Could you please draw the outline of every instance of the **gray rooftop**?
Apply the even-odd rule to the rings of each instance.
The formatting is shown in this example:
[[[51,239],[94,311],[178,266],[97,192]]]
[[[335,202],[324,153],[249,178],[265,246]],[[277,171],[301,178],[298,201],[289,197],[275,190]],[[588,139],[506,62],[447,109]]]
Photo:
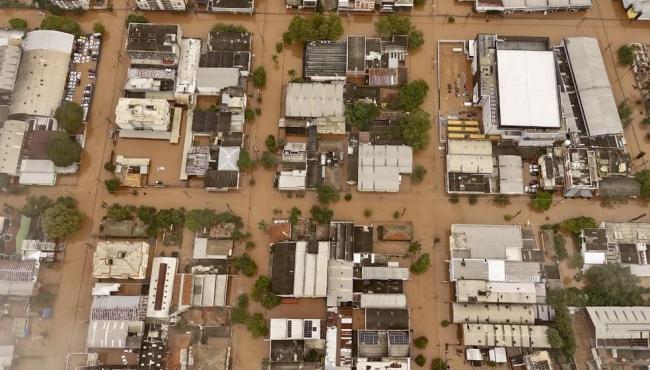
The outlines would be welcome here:
[[[522,260],[521,251],[523,245],[521,227],[516,225],[484,225],[462,224],[455,224],[451,226],[450,247],[453,258],[461,258],[498,259],[504,260],[517,261]]]

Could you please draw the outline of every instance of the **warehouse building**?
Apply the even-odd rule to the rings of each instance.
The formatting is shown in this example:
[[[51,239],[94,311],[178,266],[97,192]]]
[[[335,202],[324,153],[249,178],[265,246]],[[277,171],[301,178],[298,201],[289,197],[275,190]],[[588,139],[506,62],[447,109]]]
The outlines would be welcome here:
[[[118,242],[100,241],[97,244],[93,259],[93,266],[92,277],[100,279],[136,279],[141,280],[145,278],[148,264],[149,254],[149,245],[144,242]]]
[[[413,155],[412,148],[408,146],[398,145],[377,145],[363,144],[359,145],[358,168],[358,177],[357,190],[368,192],[399,192],[399,190],[403,174],[411,174],[413,167]]]
[[[28,33],[22,43],[22,54],[20,66],[14,86],[12,101],[9,113],[12,117],[40,116],[51,117],[62,102],[65,89],[70,60],[74,41],[74,35],[57,31],[45,30],[36,30]]]
[[[182,36],[181,28],[177,25],[170,25],[143,23],[129,23],[127,34],[126,52],[130,59],[132,66],[155,66],[168,68],[172,68],[178,65],[180,58],[180,44]]]
[[[589,321],[594,338],[595,347],[599,348],[623,350],[643,350],[647,351],[650,347],[650,307],[606,307],[586,307]]]
[[[332,84],[318,83],[289,83],[286,88],[285,109],[285,117],[298,118],[341,117],[344,115],[344,84],[336,83]]]
[[[500,0],[496,1],[480,0],[474,0],[476,11],[481,13],[492,12],[500,12],[505,14],[518,13],[545,12],[543,13],[556,12],[566,12],[587,11],[592,5],[592,0]]]
[[[186,10],[187,5],[185,0],[136,0],[137,7],[141,10],[167,10],[182,11]]]

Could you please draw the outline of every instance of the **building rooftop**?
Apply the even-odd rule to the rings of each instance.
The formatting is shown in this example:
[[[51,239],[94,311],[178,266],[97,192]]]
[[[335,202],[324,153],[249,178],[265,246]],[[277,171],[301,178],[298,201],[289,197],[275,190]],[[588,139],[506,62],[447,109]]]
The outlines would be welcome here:
[[[413,225],[409,222],[395,222],[393,223],[384,223],[377,226],[379,240],[386,241],[409,241],[413,240]]]
[[[587,312],[594,329],[596,340],[610,340],[638,339],[647,349],[650,336],[650,307],[616,307],[607,306],[603,307],[586,307]],[[615,346],[613,341],[608,344]]]
[[[618,110],[608,78],[600,47],[596,38],[586,37],[570,37],[563,40],[571,66],[585,121],[589,135],[596,136],[610,134],[619,134],[624,131],[619,117]]]
[[[93,321],[105,320],[118,321],[136,321],[144,319],[145,309],[145,304],[142,296],[112,296],[108,295],[106,296],[94,296],[90,312],[90,320]]]
[[[583,229],[581,235],[582,241],[587,251],[605,251],[608,249],[607,236],[607,230],[602,228],[595,228],[593,229]]]
[[[481,280],[459,280],[455,282],[456,302],[484,303],[510,303],[533,304],[537,303],[537,291],[535,283],[525,283],[490,282]]]
[[[64,89],[66,85],[67,75],[73,46],[74,36],[70,34],[57,31],[38,30],[29,32],[22,44],[23,51],[20,66],[13,90],[12,100],[9,115],[18,115],[53,116],[63,99]]]
[[[232,254],[233,246],[233,241],[230,239],[215,239],[201,238],[197,237],[194,242],[193,255],[193,259],[226,259]]]
[[[196,111],[193,113],[192,128],[193,132],[207,133],[230,132],[231,128],[232,112],[222,111],[215,112],[209,111]]]
[[[127,51],[152,51],[173,52],[173,45],[176,45],[181,41],[177,39],[179,25],[171,25],[144,23],[131,23],[128,27],[128,32],[126,48]]]
[[[327,289],[327,307],[339,306],[339,304],[353,301],[353,273],[354,263],[351,261],[347,261],[330,259],[328,262]]]
[[[455,224],[451,226],[451,235],[449,240],[452,258],[497,259],[512,261],[521,261],[523,244],[521,227],[517,225],[494,225],[462,224]]]
[[[339,117],[344,116],[344,103],[343,98],[344,88],[344,84],[336,83],[332,84],[316,83],[289,83],[286,88],[285,117],[292,117],[313,118],[334,116]]]
[[[504,347],[537,348],[550,348],[546,333],[548,326],[530,325],[487,324],[462,324],[463,340],[464,346],[493,347],[497,346]]]
[[[599,196],[606,198],[613,198],[638,197],[640,196],[640,184],[632,177],[606,177],[599,182]]]
[[[100,235],[109,238],[145,238],[147,225],[138,220],[131,220],[115,221],[107,219],[101,220],[100,229]]]
[[[535,305],[529,304],[511,304],[507,303],[503,304],[491,303],[468,303],[454,302],[452,305],[452,322],[457,323],[461,323],[508,324],[531,325],[535,323],[536,316],[535,311]]]
[[[364,266],[361,268],[362,272],[362,279],[367,280],[408,280],[410,277],[409,268],[382,266]]]
[[[604,222],[601,226],[607,228],[607,237],[609,242],[618,244],[625,243],[630,243],[634,244],[639,243],[650,243],[650,223],[632,222]]]
[[[88,331],[86,343],[86,347],[90,349],[97,349],[101,348],[106,349],[115,348],[113,349],[131,348],[129,349],[139,348],[142,341],[142,335],[144,328],[144,324],[142,321],[106,320],[97,320],[95,321],[90,321],[88,325]]]
[[[541,281],[542,266],[536,262],[528,262],[478,259],[471,259],[453,258],[450,264],[450,278],[452,281],[463,280],[481,280],[495,282],[510,282],[514,283],[525,282],[531,282],[535,283]]]
[[[217,168],[218,171],[229,171],[238,172],[239,168],[237,162],[238,162],[241,148],[239,147],[234,147],[220,146],[219,149]]]
[[[337,80],[346,80],[346,63],[347,43],[344,41],[312,41],[305,44],[304,71],[304,76],[314,81]]]
[[[410,330],[410,315],[408,309],[381,309],[369,308],[364,310],[365,312],[365,329],[370,330]]]
[[[523,163],[522,158],[518,155],[498,155],[499,181],[499,192],[502,194],[524,194],[523,172]]]
[[[177,271],[178,259],[171,257],[154,257],[152,264],[151,275],[149,287],[149,292],[147,304],[146,317],[150,319],[160,319],[165,320],[169,318],[175,276]]]
[[[167,131],[171,122],[171,107],[167,100],[162,99],[120,98],[116,107],[115,114],[115,124],[121,127],[133,129],[143,129],[159,131]]]
[[[149,246],[146,242],[132,242],[100,241],[97,244],[93,259],[93,270],[92,274],[94,278],[115,279],[144,279],[147,273]]]
[[[239,182],[239,171],[227,171],[211,170],[207,170],[204,177],[204,187],[209,190],[214,189],[220,190],[225,189],[233,189],[238,188]]]
[[[27,126],[26,122],[14,120],[6,120],[0,128],[0,153],[2,154],[0,157],[0,172],[11,176],[15,176],[19,174],[19,163]]]
[[[251,51],[251,33],[229,32],[210,32],[208,36],[208,42],[210,51]]]
[[[404,145],[375,145],[363,144],[359,145],[358,168],[358,179],[357,188],[359,191],[382,192],[398,192],[401,181],[401,174],[409,174],[412,172],[413,160],[412,148]]]
[[[321,319],[290,319],[278,318],[270,320],[270,330],[269,337],[271,341],[278,340],[302,340],[321,339],[321,335],[320,331],[321,327]]]
[[[407,308],[406,300],[406,296],[403,294],[382,294],[372,293],[364,294],[366,293],[360,295],[360,306],[365,309],[372,308],[392,309],[399,308]]]
[[[275,243],[271,248],[272,256],[271,271],[272,289],[275,294],[282,296],[288,296],[293,294],[294,284],[294,279],[296,260],[296,243],[294,242]]]
[[[511,127],[533,127],[560,128],[560,113],[557,87],[554,52],[549,50],[505,50],[497,49],[497,56],[500,121],[500,126]]]

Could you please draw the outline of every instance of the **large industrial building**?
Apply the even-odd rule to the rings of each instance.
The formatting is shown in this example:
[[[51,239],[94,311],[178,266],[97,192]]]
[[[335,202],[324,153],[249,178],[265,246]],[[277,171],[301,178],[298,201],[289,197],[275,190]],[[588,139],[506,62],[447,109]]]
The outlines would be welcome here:
[[[623,134],[622,126],[608,79],[597,39],[584,37],[567,38],[558,46],[552,48],[547,37],[517,37],[479,34],[475,40],[470,42],[469,51],[475,83],[472,103],[482,107],[483,134],[524,147],[550,147],[554,142],[566,140],[568,132],[577,132],[584,136],[594,136]]]
[[[144,10],[169,10],[182,11],[186,10],[186,0],[136,0],[136,4],[139,9]]]

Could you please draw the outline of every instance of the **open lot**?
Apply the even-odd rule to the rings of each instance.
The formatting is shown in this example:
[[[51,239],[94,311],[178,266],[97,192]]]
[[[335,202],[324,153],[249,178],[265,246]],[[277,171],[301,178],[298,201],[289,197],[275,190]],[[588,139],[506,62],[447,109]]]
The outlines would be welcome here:
[[[127,66],[124,57],[124,20],[132,4],[115,0],[113,12],[89,12],[76,18],[87,31],[95,21],[102,21],[108,30],[98,69],[98,78],[81,170],[74,184],[62,184],[56,187],[31,189],[29,193],[52,196],[71,195],[77,198],[86,217],[81,231],[70,240],[65,261],[57,271],[46,276],[45,282],[59,284],[59,290],[44,347],[44,358],[21,358],[16,361],[15,369],[40,370],[63,369],[67,352],[83,352],[90,303],[92,246],[96,239],[97,224],[103,214],[102,201],[152,205],[158,207],[213,208],[222,212],[229,207],[244,218],[258,247],[248,253],[256,260],[262,274],[266,272],[268,257],[268,235],[253,227],[259,220],[271,220],[273,208],[289,209],[295,205],[306,215],[316,197],[310,193],[304,198],[287,198],[271,188],[273,173],[260,168],[253,172],[257,184],[237,192],[210,194],[201,189],[150,188],[136,197],[124,192],[111,195],[105,191],[103,182],[109,175],[102,167],[114,149],[110,137],[114,108],[121,91]],[[442,153],[435,144],[438,133],[434,123],[429,147],[415,156],[415,162],[426,167],[429,173],[421,184],[411,186],[410,181],[404,181],[401,194],[353,193],[353,201],[337,203],[332,207],[337,218],[369,223],[392,218],[392,212],[406,210],[402,219],[413,221],[417,239],[422,241],[424,251],[431,253],[433,266],[427,273],[415,277],[406,284],[414,336],[426,335],[431,342],[423,354],[429,358],[439,356],[449,359],[453,368],[467,368],[453,348],[457,340],[457,326],[442,328],[439,321],[449,318],[450,287],[447,282],[448,232],[451,223],[503,223],[503,214],[521,212],[515,222],[535,224],[555,222],[574,216],[588,214],[599,220],[626,220],[648,211],[646,204],[632,202],[613,208],[604,208],[597,202],[583,200],[557,201],[549,212],[540,215],[529,210],[527,198],[516,198],[507,208],[496,208],[489,199],[481,199],[475,206],[462,199],[458,205],[449,203],[444,193]],[[471,4],[460,4],[452,0],[441,0],[427,3],[412,13],[412,21],[424,32],[425,44],[421,49],[410,54],[410,78],[426,80],[431,88],[423,108],[434,115],[438,110],[435,74],[437,41],[444,39],[472,39],[479,31],[509,35],[549,36],[554,43],[566,36],[593,36],[599,39],[617,102],[634,95],[632,74],[615,63],[615,51],[623,42],[650,42],[647,24],[626,21],[619,1],[597,1],[589,12],[576,14],[520,15],[486,20],[485,16],[465,17],[471,10]],[[285,47],[277,67],[270,60],[292,14],[286,10],[282,1],[259,0],[253,17],[204,14],[175,14],[155,12],[145,14],[152,22],[181,24],[185,36],[202,37],[216,21],[242,24],[254,34],[254,67],[264,64],[267,70],[267,86],[262,91],[261,115],[249,128],[249,146],[263,148],[266,135],[276,134],[281,104],[281,86],[287,82],[289,69],[302,70],[302,52],[299,46]],[[268,352],[268,343],[251,337],[244,328],[238,326],[233,329],[233,369],[256,369]],[[126,145],[131,155],[145,154],[152,157],[152,167],[165,166],[164,176],[177,178],[180,155],[175,158],[169,144],[162,146]],[[303,300],[298,304],[281,306],[267,313],[267,317],[311,317],[316,313],[325,315],[323,301]],[[631,156],[649,148],[637,111],[634,121],[625,130]],[[373,21],[379,16],[350,16],[343,17],[346,34],[373,34]],[[2,9],[0,13],[0,24],[15,16],[25,17],[33,28],[43,16],[34,10]],[[254,280],[240,276],[232,282],[231,296],[249,291]],[[2,202],[19,205],[25,197],[3,195]],[[364,218],[364,208],[373,208],[373,217]],[[434,236],[442,239],[438,249],[432,247]],[[182,251],[192,250],[186,236]],[[456,17],[456,23],[446,23],[448,14]],[[237,246],[234,254],[243,254],[244,247]],[[263,311],[253,304],[253,311]],[[454,70],[447,73],[453,80]]]

